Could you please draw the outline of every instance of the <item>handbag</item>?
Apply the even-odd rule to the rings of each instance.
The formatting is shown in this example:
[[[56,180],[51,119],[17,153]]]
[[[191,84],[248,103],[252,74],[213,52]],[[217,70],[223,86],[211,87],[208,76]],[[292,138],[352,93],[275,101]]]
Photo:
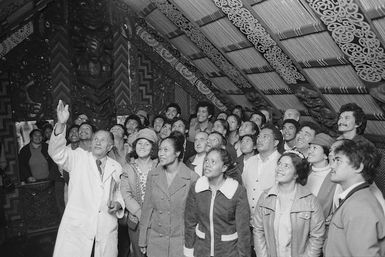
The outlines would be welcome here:
[[[126,226],[127,226],[132,230],[136,230],[136,229],[138,225],[139,221],[137,217],[129,213],[129,212],[126,208],[123,217],[118,219],[118,221],[119,225]]]

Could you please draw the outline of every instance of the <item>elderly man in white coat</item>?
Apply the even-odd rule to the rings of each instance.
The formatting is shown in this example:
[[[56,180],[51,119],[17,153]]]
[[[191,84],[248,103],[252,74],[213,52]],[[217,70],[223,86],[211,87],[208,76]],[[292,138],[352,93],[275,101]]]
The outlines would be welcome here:
[[[118,226],[117,219],[123,216],[124,202],[120,192],[120,177],[122,169],[120,164],[107,156],[108,151],[113,147],[113,137],[110,132],[101,130],[95,133],[92,140],[91,152],[87,152],[80,148],[73,150],[66,149],[65,129],[66,123],[69,117],[68,105],[64,106],[60,99],[57,109],[57,113],[58,123],[56,124],[50,140],[49,150],[49,154],[56,163],[63,166],[65,170],[69,171],[71,178],[69,183],[68,202],[59,228],[54,251],[54,257],[89,257],[94,250],[94,257],[115,257],[118,255],[117,242],[117,230]]]

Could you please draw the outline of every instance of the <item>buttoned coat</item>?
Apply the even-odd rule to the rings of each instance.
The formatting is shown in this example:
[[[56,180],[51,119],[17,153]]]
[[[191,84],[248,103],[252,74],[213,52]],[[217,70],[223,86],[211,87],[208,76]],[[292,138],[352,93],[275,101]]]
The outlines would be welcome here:
[[[249,219],[250,221],[250,210],[247,198],[246,189],[235,180],[231,178],[227,178],[221,187],[216,191],[213,206],[211,204],[213,193],[210,189],[207,177],[203,176],[191,187],[186,203],[185,220],[185,256],[210,257],[211,244],[213,243],[214,249],[214,256],[239,257],[249,257],[251,253]]]
[[[125,205],[120,192],[120,177],[122,168],[119,163],[108,157],[105,164],[103,179],[101,177],[94,156],[90,153],[78,147],[75,151],[65,147],[66,141],[64,132],[58,135],[52,134],[48,151],[52,159],[70,173],[71,179],[69,180],[68,195],[68,201],[59,227],[53,257],[83,257],[91,255],[94,239],[95,241],[95,257],[116,257],[118,253],[117,244],[117,230],[118,226],[117,219],[123,216],[123,209],[114,215],[108,213],[108,201],[110,194],[110,190],[112,179],[118,187],[113,193],[113,200],[118,201],[124,209]]]
[[[142,208],[141,218],[139,224],[140,228],[139,243],[139,247],[147,247],[147,257],[179,257],[183,256],[184,237],[184,214],[187,195],[192,184],[197,180],[198,176],[195,172],[186,167],[185,163],[179,162],[178,170],[170,186],[168,186],[165,171],[163,167],[159,166],[149,172],[147,179],[145,198]]]
[[[372,193],[369,188],[364,188],[351,195],[335,212],[330,223],[327,238],[324,249],[324,257],[347,256],[357,257],[361,256],[380,257],[385,256],[385,218],[380,205]]]
[[[324,240],[325,228],[325,222],[322,209],[315,196],[310,193],[307,189],[299,184],[297,184],[297,189],[291,209],[290,216],[292,232],[291,239],[291,257],[316,257],[320,256]],[[278,191],[276,185],[270,189],[266,190],[260,197],[258,201],[257,208],[252,218],[255,251],[258,257],[277,256],[277,245],[275,239],[274,227],[275,211]]]

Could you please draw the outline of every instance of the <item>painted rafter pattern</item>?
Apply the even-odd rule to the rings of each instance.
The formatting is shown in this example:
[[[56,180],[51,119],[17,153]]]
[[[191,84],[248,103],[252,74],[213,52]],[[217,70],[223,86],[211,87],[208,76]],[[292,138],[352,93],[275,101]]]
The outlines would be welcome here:
[[[261,24],[243,4],[242,0],[213,0],[216,6],[222,10],[227,15],[229,20],[238,28],[264,57],[285,82],[289,84],[296,84],[300,81],[306,81],[305,77],[301,74],[293,64],[291,60],[282,50]]]
[[[232,80],[238,88],[240,88],[244,93],[248,94],[252,93],[254,95],[253,99],[257,99],[257,102],[253,102],[254,105],[271,105],[259,91],[257,92],[251,84],[239,70],[232,64],[225,57],[206,37],[200,30],[198,26],[194,24],[188,19],[171,3],[167,0],[151,0],[152,3],[170,20],[182,31],[186,34],[186,36],[202,50],[208,58]]]
[[[26,38],[33,33],[33,25],[32,21],[30,22],[29,22],[23,26],[0,44],[0,57],[4,56],[16,46],[20,43]]]
[[[137,26],[136,31],[137,35],[147,44],[153,48],[160,56],[172,66],[187,80],[193,85],[203,94],[219,109],[223,111],[227,110],[226,106],[220,101],[204,82],[204,81],[199,78],[192,72],[183,63],[179,61],[177,57],[176,57],[158,41],[156,39],[152,34],[148,32],[141,26]]]
[[[379,82],[385,79],[385,53],[384,49],[370,25],[365,19],[364,15],[357,4],[352,0],[343,0],[339,1],[325,0],[306,0],[311,8],[319,15],[321,20],[325,24],[333,39],[347,57],[354,67],[358,75],[362,80],[370,82]]]

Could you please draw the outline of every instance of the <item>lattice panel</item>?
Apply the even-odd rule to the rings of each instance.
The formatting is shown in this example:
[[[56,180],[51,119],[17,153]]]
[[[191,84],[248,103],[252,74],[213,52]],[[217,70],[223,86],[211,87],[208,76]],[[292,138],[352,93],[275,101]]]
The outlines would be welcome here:
[[[11,177],[12,181],[16,183],[18,181],[17,162],[17,157],[15,129],[14,122],[12,121],[11,102],[9,91],[9,79],[7,74],[3,73],[0,77],[0,137],[4,145],[6,158],[8,165],[5,171],[7,175]],[[17,235],[20,235],[20,231],[21,227],[12,225],[12,221],[21,224],[21,211],[19,208],[19,190],[17,189],[12,192],[5,193],[5,200],[4,205],[0,207],[4,209],[7,225],[7,234],[9,237]]]
[[[152,64],[150,60],[144,55],[140,52],[138,52],[138,64],[137,62],[138,67],[137,71],[138,81],[138,86],[137,90],[138,98],[135,99],[136,102],[140,104],[145,104],[149,105],[153,103],[152,92],[153,83],[154,79],[156,79],[154,76],[156,73]]]

